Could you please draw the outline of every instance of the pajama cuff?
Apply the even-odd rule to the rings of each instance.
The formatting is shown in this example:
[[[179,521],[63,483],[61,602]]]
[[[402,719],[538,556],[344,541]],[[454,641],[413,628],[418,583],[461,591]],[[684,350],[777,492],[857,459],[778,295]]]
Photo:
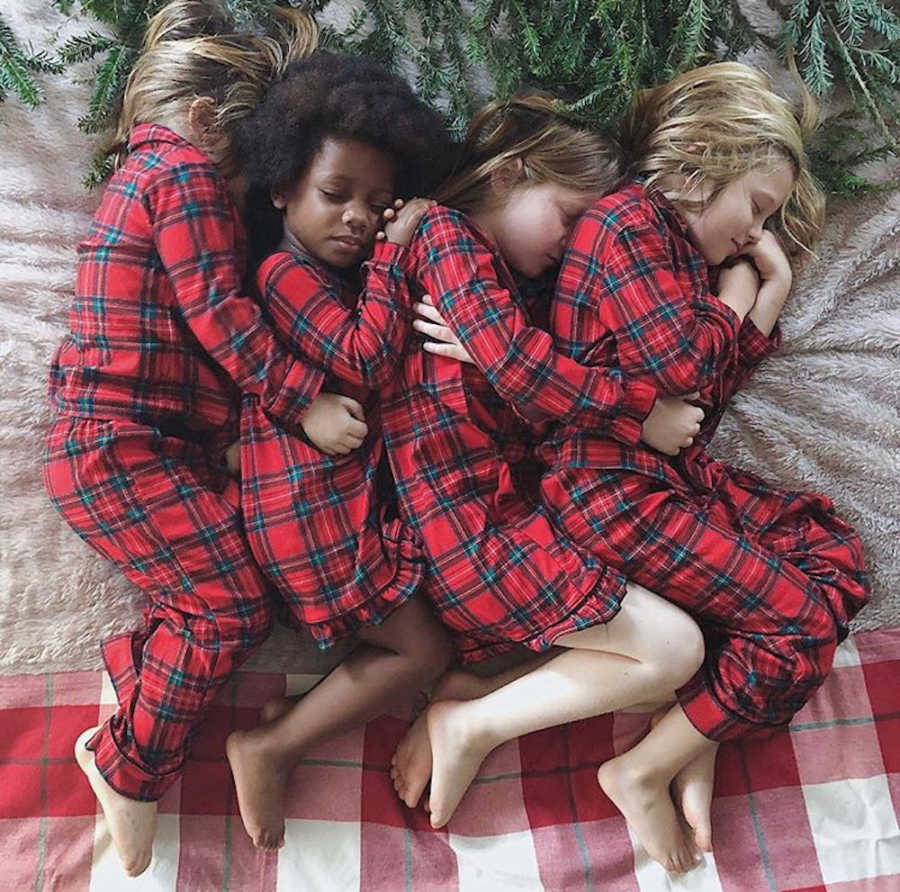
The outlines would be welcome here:
[[[699,732],[709,739],[716,741],[723,741],[737,739],[765,739],[786,726],[762,725],[750,722],[724,708],[711,689],[705,667],[701,666],[697,673],[683,686],[677,692],[678,701],[689,721]]]
[[[742,366],[755,366],[770,354],[774,352],[781,346],[782,336],[780,326],[776,323],[770,335],[763,334],[750,319],[749,314],[745,319],[739,333],[739,357]]]
[[[117,745],[113,735],[112,726],[117,717],[113,716],[102,725],[85,746],[94,753],[95,763],[102,776],[115,791],[128,798],[139,801],[158,801],[182,774],[182,766],[161,775],[152,773],[134,763],[123,754]]]

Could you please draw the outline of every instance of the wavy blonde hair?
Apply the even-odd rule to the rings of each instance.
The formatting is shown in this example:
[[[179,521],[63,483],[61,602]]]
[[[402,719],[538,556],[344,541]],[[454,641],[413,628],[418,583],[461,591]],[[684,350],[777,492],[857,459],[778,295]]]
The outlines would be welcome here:
[[[484,207],[491,199],[494,174],[510,161],[521,160],[520,178],[515,185],[552,182],[579,192],[603,194],[613,189],[624,173],[621,152],[616,142],[607,135],[575,125],[567,119],[559,101],[545,94],[530,93],[518,96],[508,101],[497,100],[482,107],[472,118],[457,168],[436,191],[435,198],[442,203],[468,213]]]
[[[684,182],[674,202],[699,212],[729,184],[754,168],[789,163],[795,176],[792,190],[776,217],[776,226],[787,245],[810,252],[824,224],[824,193],[809,170],[804,144],[815,127],[818,114],[815,103],[804,87],[802,109],[798,115],[789,101],[775,92],[764,72],[737,62],[721,62],[690,70],[663,85],[638,93],[623,123],[622,139],[629,162],[629,172],[644,178],[645,190],[669,191],[672,181]],[[692,200],[686,197],[703,185],[708,191],[705,201]]]
[[[124,159],[129,134],[136,123],[162,121],[187,112],[196,98],[211,97],[216,105],[211,129],[221,136],[215,143],[218,164],[226,176],[237,174],[238,166],[233,147],[233,129],[236,123],[256,107],[268,87],[281,76],[291,62],[309,55],[317,46],[318,28],[310,14],[286,7],[273,7],[268,32],[260,35],[240,32],[217,0],[175,0],[161,9],[150,21],[145,35],[141,54],[127,81],[112,150],[117,166]]]

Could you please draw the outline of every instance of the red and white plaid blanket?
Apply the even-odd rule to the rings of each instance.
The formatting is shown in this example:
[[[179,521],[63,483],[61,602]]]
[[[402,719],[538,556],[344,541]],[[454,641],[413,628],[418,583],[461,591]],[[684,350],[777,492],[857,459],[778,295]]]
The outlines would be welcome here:
[[[121,871],[94,798],[71,753],[76,735],[112,711],[113,692],[101,672],[0,678],[0,889],[72,892],[175,889],[179,892],[335,892],[339,890],[582,890],[757,890],[898,892],[900,886],[900,634],[900,628],[857,634],[841,647],[831,678],[788,731],[764,742],[724,745],[720,751],[713,811],[714,853],[700,869],[671,879],[633,843],[623,819],[595,783],[596,765],[627,747],[646,728],[646,716],[609,716],[535,733],[492,753],[447,829],[432,831],[422,810],[409,811],[395,798],[388,774],[389,757],[408,724],[410,712],[385,716],[310,755],[295,772],[288,795],[286,845],[276,856],[254,851],[241,826],[223,747],[231,729],[255,725],[260,704],[269,696],[310,686],[311,677],[240,673],[221,695],[195,742],[194,757],[180,782],[161,802],[153,865],[140,879],[128,880]]]

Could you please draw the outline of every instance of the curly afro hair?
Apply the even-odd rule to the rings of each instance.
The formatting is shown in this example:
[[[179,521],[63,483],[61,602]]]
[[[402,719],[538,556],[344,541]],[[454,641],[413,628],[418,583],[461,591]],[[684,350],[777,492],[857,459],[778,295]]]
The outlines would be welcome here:
[[[440,115],[417,98],[407,83],[370,59],[320,50],[288,67],[283,78],[269,89],[260,105],[240,123],[236,137],[243,170],[252,184],[266,189],[291,182],[301,175],[327,137],[355,139],[376,145],[398,160],[398,194],[421,194],[437,183],[444,173],[440,160],[451,158],[450,138]]]
[[[392,156],[399,166],[395,192],[398,196],[423,195],[443,179],[455,159],[455,150],[441,116],[418,99],[406,82],[370,59],[320,50],[289,66],[281,80],[271,87],[257,108],[239,123],[236,136],[237,156],[251,187],[246,205],[253,263],[258,261],[280,238],[280,214],[273,218],[269,192],[274,187],[290,183],[300,177],[327,138],[347,138],[374,144]]]

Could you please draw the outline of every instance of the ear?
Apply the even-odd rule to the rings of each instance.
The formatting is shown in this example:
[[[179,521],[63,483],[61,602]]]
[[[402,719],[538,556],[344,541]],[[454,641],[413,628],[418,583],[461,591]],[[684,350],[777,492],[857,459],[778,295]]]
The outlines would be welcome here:
[[[286,193],[282,187],[276,187],[270,190],[270,196],[273,206],[280,210],[285,210],[288,200]]]
[[[193,100],[188,110],[188,122],[192,135],[196,141],[201,143],[209,141],[209,131],[215,128],[216,108],[215,102],[212,97],[204,96]]]
[[[522,179],[524,164],[522,157],[517,156],[509,159],[493,170],[490,175],[490,184],[492,192],[498,196],[506,196]]]

